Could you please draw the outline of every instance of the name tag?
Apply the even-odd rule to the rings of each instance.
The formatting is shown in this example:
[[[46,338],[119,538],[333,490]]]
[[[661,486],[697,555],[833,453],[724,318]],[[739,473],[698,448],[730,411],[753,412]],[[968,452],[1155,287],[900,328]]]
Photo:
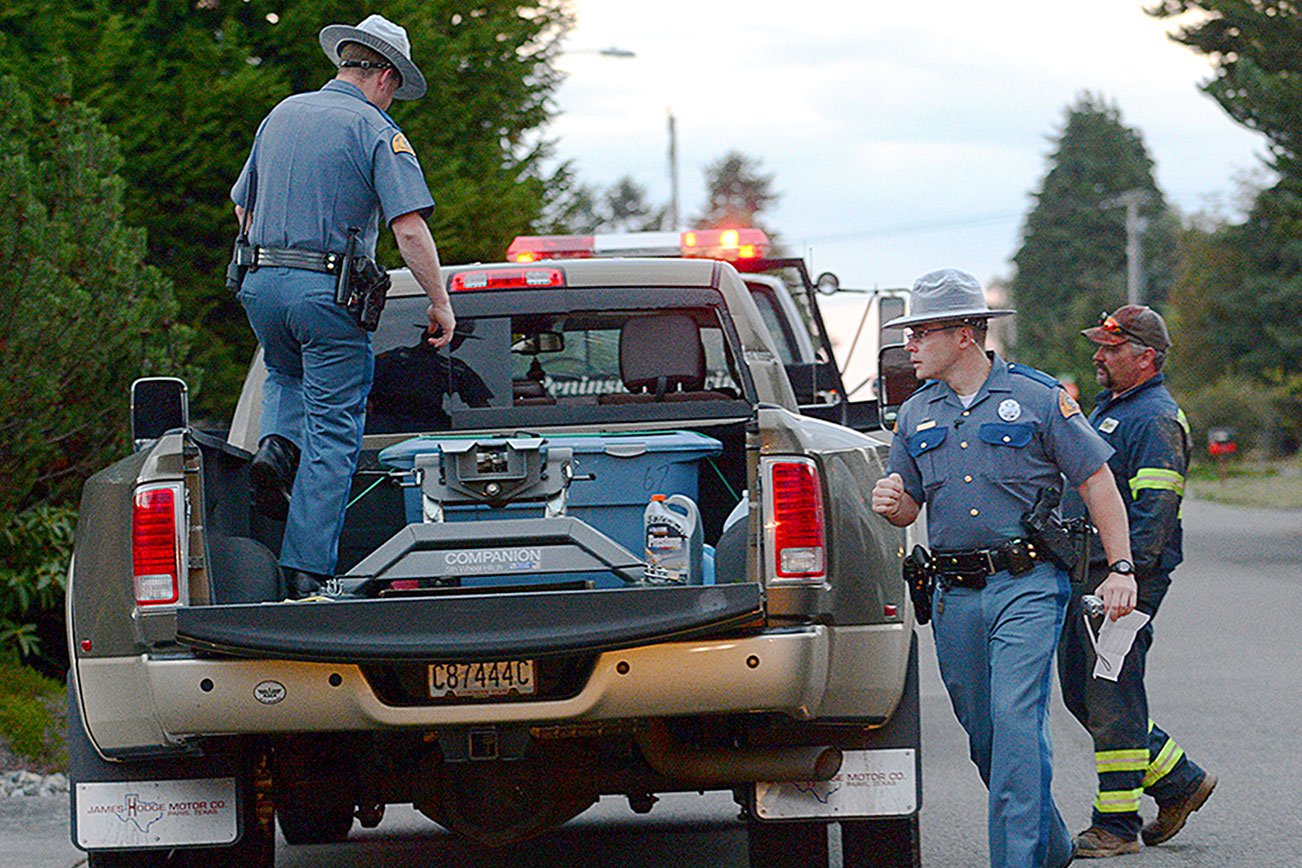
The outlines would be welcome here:
[[[937,423],[935,420],[926,420],[917,424],[915,431],[924,431],[936,427]]]
[[[1119,420],[1109,417],[1103,420],[1098,429],[1102,433],[1113,433],[1119,425]]]

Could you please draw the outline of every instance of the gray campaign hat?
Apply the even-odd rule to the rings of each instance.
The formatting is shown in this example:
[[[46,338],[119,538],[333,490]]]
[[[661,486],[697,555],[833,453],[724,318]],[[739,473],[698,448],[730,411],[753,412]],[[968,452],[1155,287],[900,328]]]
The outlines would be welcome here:
[[[888,321],[883,327],[899,327],[935,321],[958,319],[987,319],[1014,314],[1015,310],[993,310],[988,307],[983,290],[978,280],[970,274],[953,268],[947,268],[928,273],[918,278],[913,286],[910,301],[910,314]]]
[[[320,31],[319,41],[326,55],[338,66],[341,62],[339,51],[341,45],[348,42],[355,42],[377,51],[394,65],[402,80],[401,84],[394,94],[394,99],[409,100],[420,98],[426,93],[426,82],[422,74],[411,59],[410,43],[406,29],[389,21],[381,15],[374,14],[367,17],[355,27],[339,24],[328,25]]]

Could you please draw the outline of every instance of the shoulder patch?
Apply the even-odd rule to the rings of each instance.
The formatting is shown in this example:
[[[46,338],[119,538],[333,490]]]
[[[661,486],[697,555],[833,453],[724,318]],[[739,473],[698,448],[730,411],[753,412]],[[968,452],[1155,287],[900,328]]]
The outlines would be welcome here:
[[[1063,418],[1068,418],[1081,412],[1080,408],[1076,401],[1063,389],[1058,389],[1058,405]]]
[[[1043,372],[1027,366],[1016,363],[1011,363],[1007,365],[1009,373],[1019,375],[1033,380],[1045,386],[1054,387],[1061,385],[1058,380]]]
[[[415,153],[404,134],[398,131],[393,137],[391,141],[392,152],[396,154],[407,153],[415,156]]]

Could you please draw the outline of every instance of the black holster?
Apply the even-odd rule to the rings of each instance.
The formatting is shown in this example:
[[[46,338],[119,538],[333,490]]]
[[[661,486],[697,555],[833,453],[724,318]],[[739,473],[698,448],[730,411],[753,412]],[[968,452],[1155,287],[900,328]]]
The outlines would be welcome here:
[[[922,545],[917,545],[903,561],[903,577],[908,589],[914,606],[916,623],[926,625],[932,617],[932,595],[935,586],[936,574],[933,561],[929,552]]]
[[[358,238],[358,230],[350,230],[347,243],[336,280],[336,302],[344,306],[354,317],[364,330],[373,332],[377,328],[386,302],[391,280],[385,269],[369,257],[356,255],[355,251]]]
[[[231,261],[226,272],[226,288],[233,293],[238,293],[241,289],[244,278],[249,268],[247,264],[251,255],[252,249],[248,244],[246,239],[242,234],[234,242]]]
[[[1031,510],[1024,514],[1021,521],[1036,549],[1044,553],[1051,562],[1068,573],[1073,586],[1082,585],[1087,579],[1091,538],[1096,532],[1086,517],[1063,520],[1056,512],[1062,494],[1058,488],[1050,486],[1040,491]]]

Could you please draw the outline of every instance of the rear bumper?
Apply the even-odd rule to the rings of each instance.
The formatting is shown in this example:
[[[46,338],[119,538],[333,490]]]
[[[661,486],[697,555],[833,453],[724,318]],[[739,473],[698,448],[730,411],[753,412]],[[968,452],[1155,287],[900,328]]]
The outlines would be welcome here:
[[[228,659],[127,657],[78,660],[77,677],[88,733],[106,755],[162,745],[201,735],[294,732],[359,731],[395,728],[505,724],[539,724],[760,711],[782,712],[803,719],[816,715],[829,682],[831,638],[826,627],[816,626],[736,638],[657,643],[600,653],[591,676],[578,694],[562,700],[397,707],[380,702],[356,664],[269,659]]]

